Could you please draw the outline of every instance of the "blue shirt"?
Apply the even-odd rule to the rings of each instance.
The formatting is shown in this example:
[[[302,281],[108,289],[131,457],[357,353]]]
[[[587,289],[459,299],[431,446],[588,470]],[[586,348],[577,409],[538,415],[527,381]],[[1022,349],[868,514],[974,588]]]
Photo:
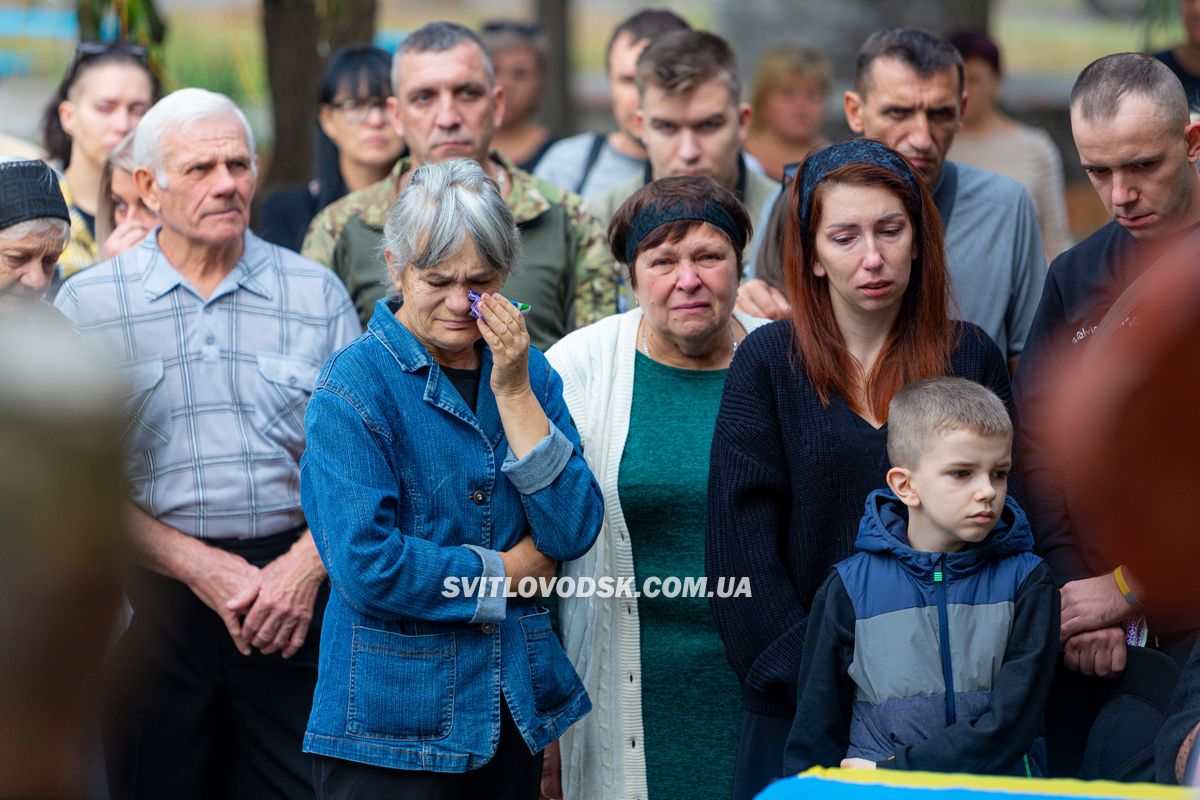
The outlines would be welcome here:
[[[329,270],[290,251],[267,243],[247,231],[242,257],[207,300],[173,267],[157,244],[157,229],[135,248],[69,278],[56,298],[56,305],[85,337],[121,364],[127,388],[126,470],[134,502],[151,516],[187,534],[201,538],[224,539],[266,537],[304,524],[299,491],[299,461],[305,447],[304,410],[321,366],[332,352],[357,336],[361,329],[346,290]]]
[[[538,350],[529,350],[530,385],[550,421],[549,434],[519,461],[509,448],[490,383],[491,353],[483,349],[476,411],[469,407],[430,354],[380,300],[364,335],[327,362],[308,409],[308,449],[302,463],[302,504],[333,587],[322,625],[319,676],[304,746],[308,752],[391,768],[457,773],[483,766],[493,756],[499,736],[501,694],[531,751],[539,751],[590,710],[590,701],[550,625],[550,613],[527,598],[482,597],[465,589],[470,581],[504,576],[500,554],[529,534],[542,554],[561,561],[577,558],[591,548],[601,524],[604,501],[580,451],[579,437],[561,396],[561,380]]]
[[[1010,361],[1020,356],[1040,298],[1047,271],[1040,229],[1033,203],[1027,191],[1013,179],[959,163],[947,162],[932,193],[943,219],[947,264],[957,305],[956,318],[976,324],[988,334]]]

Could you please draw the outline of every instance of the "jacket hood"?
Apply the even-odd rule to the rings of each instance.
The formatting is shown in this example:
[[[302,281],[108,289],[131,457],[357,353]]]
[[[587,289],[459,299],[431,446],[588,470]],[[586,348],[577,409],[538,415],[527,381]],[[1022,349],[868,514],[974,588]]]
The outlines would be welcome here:
[[[970,545],[956,553],[934,553],[915,550],[909,546],[907,535],[908,509],[889,488],[872,491],[868,496],[856,539],[856,548],[863,552],[893,555],[907,570],[919,576],[931,574],[936,563],[941,561],[941,568],[948,573],[961,575],[973,572],[994,558],[1033,551],[1033,537],[1027,518],[1022,510],[1010,496],[1006,497],[1000,519],[984,541],[976,545]]]

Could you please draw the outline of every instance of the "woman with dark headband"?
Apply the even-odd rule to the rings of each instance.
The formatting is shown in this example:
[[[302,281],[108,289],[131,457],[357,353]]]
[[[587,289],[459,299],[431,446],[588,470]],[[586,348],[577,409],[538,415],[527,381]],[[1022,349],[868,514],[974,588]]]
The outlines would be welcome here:
[[[133,129],[155,100],[158,92],[157,79],[147,65],[147,50],[141,46],[124,42],[112,43],[83,42],[76,46],[73,58],[54,96],[44,110],[42,126],[44,145],[50,159],[61,167],[64,179],[60,185],[71,214],[71,237],[59,263],[60,280],[98,261],[100,256],[95,233],[95,218],[99,202],[102,172],[106,157],[122,138]]]
[[[546,354],[564,382],[564,399],[581,435],[585,458],[601,487],[605,502],[604,528],[588,555],[563,565],[565,575],[633,582],[640,588],[646,581],[703,577],[705,509],[712,430],[726,375],[744,336],[766,322],[733,311],[744,246],[752,231],[747,212],[732,193],[705,177],[672,177],[649,183],[620,207],[608,229],[613,257],[627,265],[639,307],[568,335]],[[700,798],[728,796],[739,720],[736,683],[724,660],[705,596],[672,596],[671,582],[659,596],[576,597],[560,599],[561,628],[565,644],[593,699],[593,712],[567,732],[561,748],[564,797],[572,798],[643,797]],[[553,774],[553,758],[547,758],[546,774]]]
[[[889,463],[886,450],[887,404],[904,383],[927,376],[955,375],[986,385],[1012,407],[1007,365],[996,345],[977,326],[953,319],[941,223],[930,193],[901,156],[873,140],[855,140],[832,145],[809,156],[789,190],[782,266],[793,317],[766,326],[744,342],[727,380],[714,433],[709,481],[706,562],[708,581],[748,578],[751,595],[712,599],[712,608],[727,655],[739,678],[744,712],[733,798],[751,798],[782,771],[782,754],[795,709],[798,674],[810,604],[833,565],[852,554],[856,529],[867,493],[883,486]]]

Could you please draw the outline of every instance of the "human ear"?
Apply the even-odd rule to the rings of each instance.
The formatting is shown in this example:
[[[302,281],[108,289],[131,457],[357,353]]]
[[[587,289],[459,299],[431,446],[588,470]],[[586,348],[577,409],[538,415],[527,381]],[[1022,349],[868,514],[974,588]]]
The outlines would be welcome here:
[[[918,493],[912,483],[912,475],[909,469],[899,467],[893,467],[888,472],[886,476],[887,485],[900,500],[910,508],[919,508],[921,503]]]
[[[632,122],[633,133],[637,139],[644,141],[644,128],[645,120],[644,113],[640,107],[635,113]]]
[[[318,110],[318,123],[324,133],[329,139],[334,140],[334,134],[330,132],[333,128],[333,110],[331,106],[322,103]]]
[[[72,127],[73,127],[74,107],[73,103],[69,100],[63,100],[58,107],[58,112],[60,125],[65,133],[69,136],[73,138]]]
[[[1187,148],[1187,156],[1190,163],[1195,164],[1200,157],[1200,122],[1189,122],[1185,129],[1185,137]]]
[[[387,116],[397,136],[403,139],[404,135],[404,130],[399,101],[397,96],[389,96],[386,101]]]
[[[738,109],[738,138],[740,143],[744,143],[748,135],[753,114],[753,110],[749,103],[741,103]]]
[[[864,103],[863,99],[857,92],[848,90],[844,92],[843,101],[844,111],[847,123],[851,130],[856,133],[863,133],[862,111]]]
[[[494,107],[493,112],[493,126],[498,129],[502,123],[507,100],[505,95],[503,86],[498,84],[492,87],[492,94]]]
[[[161,215],[161,199],[159,195],[159,185],[154,170],[148,167],[140,166],[135,169],[133,176],[135,185],[142,203],[156,215]]]

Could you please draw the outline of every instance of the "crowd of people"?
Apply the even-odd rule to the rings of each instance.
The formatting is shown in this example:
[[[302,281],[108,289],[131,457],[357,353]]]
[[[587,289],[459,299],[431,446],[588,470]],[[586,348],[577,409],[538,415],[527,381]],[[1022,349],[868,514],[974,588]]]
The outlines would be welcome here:
[[[1047,137],[999,110],[1000,51],[986,35],[881,29],[862,43],[842,106],[853,138],[830,143],[821,131],[832,66],[817,50],[784,47],[766,54],[747,93],[731,44],[667,11],[646,10],[617,25],[605,54],[616,130],[556,139],[536,118],[549,60],[536,26],[500,20],[476,31],[439,21],[411,32],[392,55],[367,45],[335,53],[319,86],[313,180],[268,198],[252,220],[258,172],[254,132],[236,103],[199,87],[161,92],[139,46],[81,43],[44,118],[46,160],[0,161],[0,323],[37,311],[37,328],[80,343],[68,368],[96,385],[104,362],[118,375],[129,615],[105,583],[95,644],[104,703],[62,717],[80,729],[39,794],[125,798],[750,798],[776,780],[814,766],[1183,782],[1194,777],[1200,716],[1200,620],[1158,614],[1153,576],[1128,570],[1095,533],[1047,426],[1056,384],[1105,342],[1136,325],[1145,265],[1189,249],[1200,218],[1200,131],[1179,78],[1155,56],[1121,52],[1085,65],[1070,94],[1071,127],[1081,164],[1113,220],[1075,245],[1065,227],[1061,160]],[[708,588],[687,594],[648,591],[667,577]]]

